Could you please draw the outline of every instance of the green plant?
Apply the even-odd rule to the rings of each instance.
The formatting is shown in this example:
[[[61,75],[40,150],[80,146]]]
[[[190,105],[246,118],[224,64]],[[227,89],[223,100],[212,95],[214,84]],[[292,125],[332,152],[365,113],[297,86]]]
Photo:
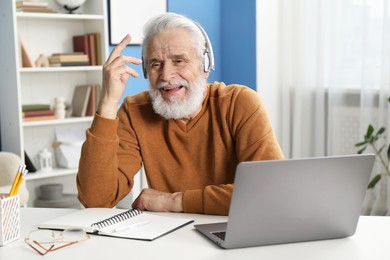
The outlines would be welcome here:
[[[385,144],[380,146],[379,142],[378,142],[381,138],[385,139],[385,127],[382,126],[376,133],[374,127],[370,124],[365,135],[364,136],[364,140],[355,144],[355,147],[358,147],[359,149],[357,153],[360,154],[365,151],[367,147],[371,147],[379,161],[383,167],[384,171],[377,174],[369,181],[368,189],[374,188],[377,183],[381,180],[382,176],[390,176],[389,166],[390,156],[390,145]],[[385,153],[384,151],[387,147],[387,151]],[[390,98],[388,100],[390,103]]]

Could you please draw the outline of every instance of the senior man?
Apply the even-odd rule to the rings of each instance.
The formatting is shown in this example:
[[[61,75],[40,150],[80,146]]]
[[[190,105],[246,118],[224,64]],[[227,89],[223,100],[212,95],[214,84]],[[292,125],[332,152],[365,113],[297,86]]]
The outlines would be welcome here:
[[[121,55],[121,52],[132,39],[129,34],[113,50],[103,67],[103,80],[102,97],[90,128],[86,132],[86,140],[82,148],[77,183],[79,200],[87,207],[113,207],[130,192],[134,184],[133,177],[144,165],[149,188],[143,190],[133,203],[133,207],[151,211],[167,211],[228,215],[236,167],[239,162],[244,161],[284,159],[283,154],[271,126],[266,110],[257,93],[246,86],[238,85],[226,85],[220,82],[207,83],[208,75],[214,68],[214,60],[211,43],[206,33],[198,23],[182,15],[171,13],[167,13],[152,19],[145,25],[141,59]],[[125,98],[118,111],[118,107],[128,79],[140,75],[127,64],[138,65],[142,63],[144,76],[149,79],[149,90]]]

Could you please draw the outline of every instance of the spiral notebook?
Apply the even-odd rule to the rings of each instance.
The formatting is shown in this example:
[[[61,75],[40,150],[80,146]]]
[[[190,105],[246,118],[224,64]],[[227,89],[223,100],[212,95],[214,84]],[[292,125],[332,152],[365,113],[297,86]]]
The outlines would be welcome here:
[[[127,210],[111,208],[86,208],[42,223],[38,225],[38,228],[60,230],[72,228],[80,228],[85,230],[89,233],[106,236],[151,241],[176,230],[188,224],[193,222],[193,220],[183,218],[167,216],[163,216],[152,213],[144,212],[138,209],[133,209]]]

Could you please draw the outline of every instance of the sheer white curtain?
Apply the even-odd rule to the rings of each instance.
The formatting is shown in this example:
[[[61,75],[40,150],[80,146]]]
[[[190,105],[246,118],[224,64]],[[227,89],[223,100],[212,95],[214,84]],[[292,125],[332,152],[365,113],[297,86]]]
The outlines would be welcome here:
[[[257,0],[258,89],[268,108],[280,142],[287,158],[293,158],[356,153],[355,143],[362,140],[369,123],[377,129],[383,125],[390,133],[390,124],[387,98],[390,94],[390,0],[277,0],[273,1]],[[390,194],[387,182],[388,178],[382,178],[381,182],[372,190],[367,193],[364,214],[380,215],[387,214],[390,200]],[[377,174],[380,169],[379,163],[372,174]]]

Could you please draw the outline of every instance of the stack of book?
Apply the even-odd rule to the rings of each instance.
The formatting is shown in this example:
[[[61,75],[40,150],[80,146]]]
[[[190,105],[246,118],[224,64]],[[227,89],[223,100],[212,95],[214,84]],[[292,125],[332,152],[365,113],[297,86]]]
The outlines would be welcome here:
[[[90,33],[82,35],[77,35],[73,36],[73,51],[76,52],[81,52],[89,56],[89,65],[93,66],[96,65],[100,65],[102,64],[101,55],[101,46],[100,33]]]
[[[47,1],[26,0],[19,0],[17,1],[16,2],[16,10],[22,12],[37,12],[52,13],[56,12],[51,8],[50,8]]]
[[[47,120],[52,120],[56,119],[54,111],[50,109],[50,104],[24,104],[26,105],[22,105],[23,119],[26,122],[30,121]]]
[[[77,52],[73,53],[58,53],[52,54],[49,58],[50,66],[52,67],[73,66],[88,66],[90,63],[88,55],[85,54],[81,52]]]

